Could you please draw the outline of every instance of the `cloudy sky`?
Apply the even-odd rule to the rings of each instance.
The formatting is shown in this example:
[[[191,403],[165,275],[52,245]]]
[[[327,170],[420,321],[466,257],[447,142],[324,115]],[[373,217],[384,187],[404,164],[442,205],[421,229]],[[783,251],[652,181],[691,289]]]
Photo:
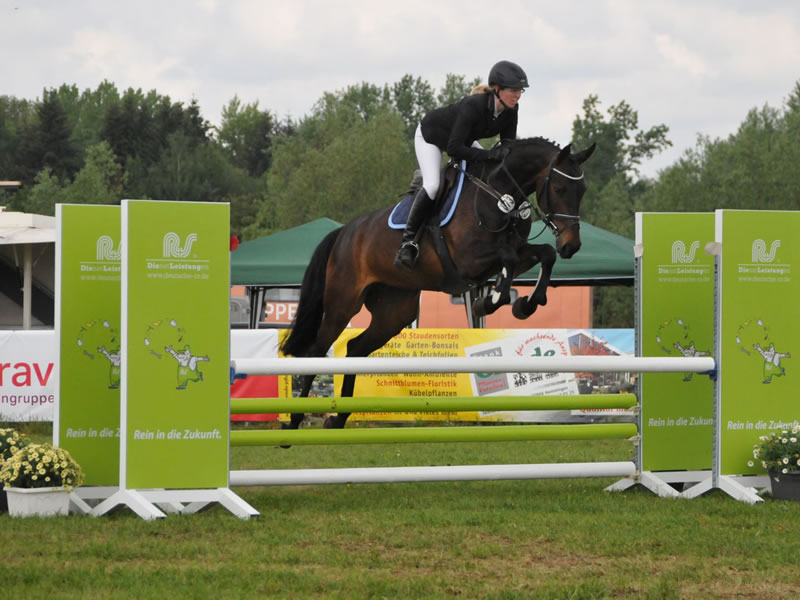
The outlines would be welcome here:
[[[41,97],[42,89],[66,83],[93,89],[105,78],[122,88],[153,89],[178,101],[197,100],[206,119],[218,124],[222,108],[234,95],[281,116],[303,117],[322,94],[364,81],[381,85],[398,81],[405,73],[420,77],[439,89],[448,73],[485,78],[491,65],[501,58],[516,61],[526,70],[533,87],[522,99],[519,136],[544,135],[563,145],[569,141],[573,119],[582,112],[582,101],[591,94],[599,95],[602,110],[625,99],[638,113],[641,128],[666,123],[674,147],[643,166],[643,174],[653,176],[694,145],[698,134],[724,138],[736,131],[750,109],[768,105],[779,108],[800,79],[800,4],[792,0],[774,0],[766,4],[749,0],[563,0],[558,2],[535,0],[414,0],[366,2],[362,0],[175,0],[119,2],[115,0],[0,0],[0,94],[32,99]]]

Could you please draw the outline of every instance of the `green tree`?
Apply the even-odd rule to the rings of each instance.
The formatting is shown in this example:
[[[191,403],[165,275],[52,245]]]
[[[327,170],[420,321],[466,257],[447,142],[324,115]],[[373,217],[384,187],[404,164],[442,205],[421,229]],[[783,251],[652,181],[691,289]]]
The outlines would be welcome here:
[[[583,165],[588,185],[581,209],[582,218],[595,225],[627,237],[632,237],[635,210],[652,184],[645,180],[633,181],[643,160],[652,157],[672,144],[667,138],[668,128],[662,124],[643,130],[639,128],[638,115],[625,101],[609,107],[607,120],[600,112],[598,96],[590,95],[583,103],[583,114],[573,121],[573,144],[576,149],[584,149],[594,142],[598,145],[590,160]],[[616,287],[595,288],[593,305],[594,325],[598,327],[633,327],[633,290]]]
[[[619,173],[629,177],[638,174],[638,168],[644,159],[652,157],[672,145],[667,136],[669,128],[663,124],[654,126],[647,130],[639,129],[638,112],[632,109],[624,100],[608,109],[608,120],[604,118],[599,109],[599,97],[591,94],[583,103],[583,116],[578,116],[573,122],[573,142],[576,148],[584,148],[595,142],[598,146],[591,159],[584,166],[587,177],[591,184],[602,188]]]
[[[274,151],[274,162],[267,178],[269,192],[259,212],[257,223],[247,231],[248,237],[263,235],[273,228],[289,228],[323,216],[345,222],[364,212],[391,203],[403,189],[412,174],[415,162],[405,131],[405,124],[396,112],[385,108],[367,120],[352,120],[335,111],[326,111],[300,124],[296,136],[279,140]]]
[[[20,148],[20,152],[24,161],[21,170],[24,182],[29,183],[43,169],[49,169],[58,179],[71,180],[81,167],[81,159],[71,139],[71,131],[66,112],[55,90],[44,90],[42,101],[36,106],[36,117],[25,130]]]
[[[83,169],[77,174],[73,183],[65,188],[65,197],[67,202],[79,204],[119,204],[125,187],[126,175],[121,166],[115,160],[115,156],[107,142],[101,142],[88,149],[86,163]]]
[[[742,209],[800,210],[800,177],[796,176],[800,153],[797,141],[800,136],[800,82],[798,82],[781,108],[767,106],[749,111],[736,133],[723,140],[699,136],[695,148],[687,150],[676,163],[662,172],[659,179],[644,199],[643,206],[644,210],[711,211],[719,208]]]
[[[23,140],[23,135],[30,125],[34,117],[34,109],[33,104],[25,100],[20,100],[12,96],[0,96],[0,179],[23,179],[22,165],[20,161],[20,150]]]
[[[407,74],[392,86],[392,96],[394,105],[405,125],[407,138],[411,140],[422,117],[436,106],[433,88],[425,81],[418,77],[416,79]]]
[[[456,102],[470,94],[473,89],[481,83],[481,78],[477,77],[472,80],[467,81],[464,75],[447,74],[444,85],[437,94],[436,98],[439,106],[445,106]]]
[[[168,200],[204,202],[214,202],[225,201],[226,197],[248,193],[252,193],[257,184],[257,180],[252,180],[242,171],[234,167],[227,161],[218,147],[210,144],[198,144],[181,130],[171,135],[158,163],[151,166],[147,172],[146,185],[142,192],[144,197]]]
[[[274,131],[274,124],[272,116],[269,111],[263,111],[258,108],[258,102],[243,105],[237,96],[232,99],[223,109],[221,123],[217,133],[217,141],[221,146],[225,155],[234,166],[246,170],[252,177],[259,177],[271,166],[271,156],[272,138]]]
[[[34,184],[25,198],[24,211],[36,214],[55,216],[55,204],[66,202],[67,198],[64,187],[59,181],[50,168],[44,168],[34,177]]]

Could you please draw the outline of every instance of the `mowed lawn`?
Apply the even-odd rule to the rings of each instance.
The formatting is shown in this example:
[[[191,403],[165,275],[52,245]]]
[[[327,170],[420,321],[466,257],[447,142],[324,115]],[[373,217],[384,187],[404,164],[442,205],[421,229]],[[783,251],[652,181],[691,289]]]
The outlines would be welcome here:
[[[770,500],[751,507],[717,492],[694,500],[661,499],[643,491],[608,493],[603,490],[613,479],[557,480],[235,488],[263,517],[242,522],[219,507],[200,513],[145,523],[126,509],[102,518],[13,519],[0,515],[4,552],[0,567],[0,587],[4,598],[558,598],[795,598],[800,585],[800,503]],[[632,445],[623,441],[459,444],[234,448],[232,458],[233,469],[607,461],[631,459]]]

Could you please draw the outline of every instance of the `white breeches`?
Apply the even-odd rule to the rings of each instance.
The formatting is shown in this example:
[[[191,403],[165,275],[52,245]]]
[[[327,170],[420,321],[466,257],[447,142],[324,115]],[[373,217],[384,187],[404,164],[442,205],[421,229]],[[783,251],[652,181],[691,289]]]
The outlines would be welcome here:
[[[423,181],[422,185],[430,199],[434,199],[439,189],[441,176],[442,151],[436,145],[428,143],[424,138],[421,131],[421,124],[416,129],[414,141],[415,150]],[[480,143],[476,140],[471,145],[476,148],[483,148]]]

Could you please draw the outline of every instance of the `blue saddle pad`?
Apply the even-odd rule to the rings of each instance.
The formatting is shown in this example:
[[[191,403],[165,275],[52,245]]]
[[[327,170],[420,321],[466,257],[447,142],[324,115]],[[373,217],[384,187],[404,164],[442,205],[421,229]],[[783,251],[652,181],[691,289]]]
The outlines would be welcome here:
[[[444,202],[439,214],[440,220],[439,227],[444,227],[451,219],[456,209],[462,189],[465,177],[466,165],[466,161],[461,161],[461,169],[456,184],[449,192]],[[389,216],[388,221],[388,226],[393,229],[404,229],[411,207],[413,200],[413,195],[408,195],[397,204]]]

